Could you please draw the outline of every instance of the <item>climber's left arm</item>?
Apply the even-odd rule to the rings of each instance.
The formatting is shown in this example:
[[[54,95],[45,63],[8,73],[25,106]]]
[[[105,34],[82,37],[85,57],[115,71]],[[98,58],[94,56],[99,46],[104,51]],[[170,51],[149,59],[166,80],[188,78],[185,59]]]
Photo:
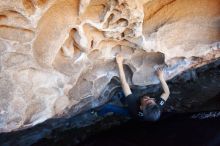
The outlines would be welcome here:
[[[163,69],[162,68],[158,68],[156,72],[159,79],[162,85],[162,87],[164,91],[161,96],[161,98],[165,100],[165,102],[168,98],[170,94],[170,91],[168,86],[164,78],[163,71]]]

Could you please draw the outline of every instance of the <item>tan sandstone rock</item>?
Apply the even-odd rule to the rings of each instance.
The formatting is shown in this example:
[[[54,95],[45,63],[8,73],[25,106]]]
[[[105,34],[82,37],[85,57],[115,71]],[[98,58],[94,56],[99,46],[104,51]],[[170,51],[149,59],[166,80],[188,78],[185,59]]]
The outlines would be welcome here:
[[[155,84],[159,82],[155,75],[154,66],[158,64],[165,66],[165,75],[166,79],[170,79],[176,75],[190,68],[197,67],[208,63],[220,57],[220,0],[0,0],[0,103],[0,132],[6,132],[34,125],[50,118],[64,115],[74,115],[80,112],[89,101],[98,98],[113,76],[118,76],[118,72],[115,60],[116,54],[120,53],[124,55],[125,59],[125,65],[128,83],[132,85],[144,85]]]

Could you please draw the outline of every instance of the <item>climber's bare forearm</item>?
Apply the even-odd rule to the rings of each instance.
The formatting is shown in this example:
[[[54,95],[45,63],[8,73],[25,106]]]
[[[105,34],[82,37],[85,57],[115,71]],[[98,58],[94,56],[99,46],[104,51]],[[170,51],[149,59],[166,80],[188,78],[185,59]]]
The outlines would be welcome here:
[[[123,90],[123,91],[125,95],[126,96],[130,95],[132,93],[130,88],[126,80],[125,73],[124,74],[123,64],[122,63],[118,63],[119,73],[121,83]]]
[[[164,91],[164,92],[161,96],[161,98],[164,98],[162,99],[167,100],[170,94],[170,91],[168,86],[163,76],[160,76],[159,79],[162,85],[162,87]]]

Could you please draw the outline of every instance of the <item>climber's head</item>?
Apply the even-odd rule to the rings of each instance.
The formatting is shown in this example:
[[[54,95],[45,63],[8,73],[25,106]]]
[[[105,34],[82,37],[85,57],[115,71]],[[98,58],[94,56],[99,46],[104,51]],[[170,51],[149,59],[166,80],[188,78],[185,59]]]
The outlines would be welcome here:
[[[155,101],[155,99],[145,95],[145,96],[142,97],[140,102],[141,104],[140,103],[140,108],[143,112],[144,120],[149,121],[155,121],[159,120],[161,113],[160,107],[159,107]]]

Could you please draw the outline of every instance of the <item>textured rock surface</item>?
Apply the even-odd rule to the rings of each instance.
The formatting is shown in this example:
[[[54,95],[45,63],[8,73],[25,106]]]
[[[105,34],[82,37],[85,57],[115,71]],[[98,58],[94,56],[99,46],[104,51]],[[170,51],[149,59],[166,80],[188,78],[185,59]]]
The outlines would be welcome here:
[[[126,72],[128,76],[129,85],[146,85],[159,83],[154,73],[153,66],[157,64],[166,65],[166,70],[165,75],[166,79],[170,79],[185,70],[206,64],[211,61],[219,58],[220,54],[220,0],[214,0],[102,0],[0,0],[0,6],[0,106],[0,132],[15,130],[22,127],[32,126],[49,118],[59,116],[64,114],[73,115],[83,111],[84,107],[90,108],[98,105],[87,106],[88,102],[97,98],[113,76],[118,76],[116,65],[114,60],[117,53],[121,53],[125,55]]]
[[[134,128],[135,134],[140,134],[140,136],[135,138],[136,140],[132,142],[133,135],[128,137],[126,133],[131,134],[132,132],[128,132],[132,128],[126,126],[126,130],[120,130],[119,129],[118,125],[124,126],[132,122],[128,117],[111,114],[107,114],[106,116],[99,116],[93,113],[89,110],[78,115],[67,118],[61,118],[49,119],[42,123],[32,127],[23,130],[0,134],[0,141],[1,145],[14,145],[23,146],[34,145],[46,146],[50,145],[54,146],[77,145],[75,144],[84,145],[100,145],[101,140],[96,137],[100,137],[96,134],[100,132],[101,136],[106,130],[117,129],[118,132],[106,132],[113,135],[115,136],[106,136],[112,140],[107,144],[114,142],[111,145],[119,144],[114,140],[120,139],[120,141],[125,138],[126,145],[132,144],[133,145],[149,145],[137,143],[142,141],[146,142],[146,133],[140,133],[141,131],[145,132],[150,130],[143,128],[144,125],[151,127],[153,131],[160,130],[152,133],[164,135],[164,127],[170,125],[169,129],[178,123],[185,121],[186,123],[177,126],[174,130],[174,135],[181,130],[181,134],[185,134],[179,127],[188,130],[192,129],[187,128],[190,124],[195,123],[193,127],[198,126],[199,133],[191,133],[189,140],[193,137],[193,143],[194,139],[198,138],[196,145],[204,144],[204,142],[199,134],[204,135],[204,133],[201,133],[201,128],[205,127],[198,124],[206,121],[208,130],[213,129],[218,133],[220,113],[220,93],[219,89],[220,75],[220,60],[214,62],[196,69],[190,69],[183,73],[168,81],[168,84],[171,90],[171,94],[163,111],[168,111],[169,113],[164,112],[159,122],[142,122],[138,121],[133,124],[136,128]],[[132,90],[138,95],[148,94],[155,97],[161,94],[161,89],[159,84],[155,85],[151,85],[143,87],[137,86],[132,86]],[[107,85],[107,90],[113,90],[113,92],[118,89],[120,83],[115,80]],[[88,107],[99,102],[98,100],[93,100]],[[101,111],[102,106],[95,109],[95,111]],[[80,143],[89,138],[86,144]],[[145,140],[140,140],[141,134]],[[186,140],[187,146],[191,143]],[[214,125],[211,121],[212,120],[216,121]],[[168,138],[173,138],[169,133]],[[106,91],[107,97],[109,97],[109,93]],[[115,101],[110,104],[118,104]],[[212,138],[217,136],[211,136],[211,141],[212,143]],[[136,127],[142,125],[140,129]],[[203,139],[206,141],[209,139],[205,138]],[[198,122],[193,121],[200,119]],[[125,133],[119,133],[122,131],[126,132]],[[186,122],[187,118],[189,122]],[[163,126],[157,126],[162,124]],[[218,140],[214,142],[218,143]]]

